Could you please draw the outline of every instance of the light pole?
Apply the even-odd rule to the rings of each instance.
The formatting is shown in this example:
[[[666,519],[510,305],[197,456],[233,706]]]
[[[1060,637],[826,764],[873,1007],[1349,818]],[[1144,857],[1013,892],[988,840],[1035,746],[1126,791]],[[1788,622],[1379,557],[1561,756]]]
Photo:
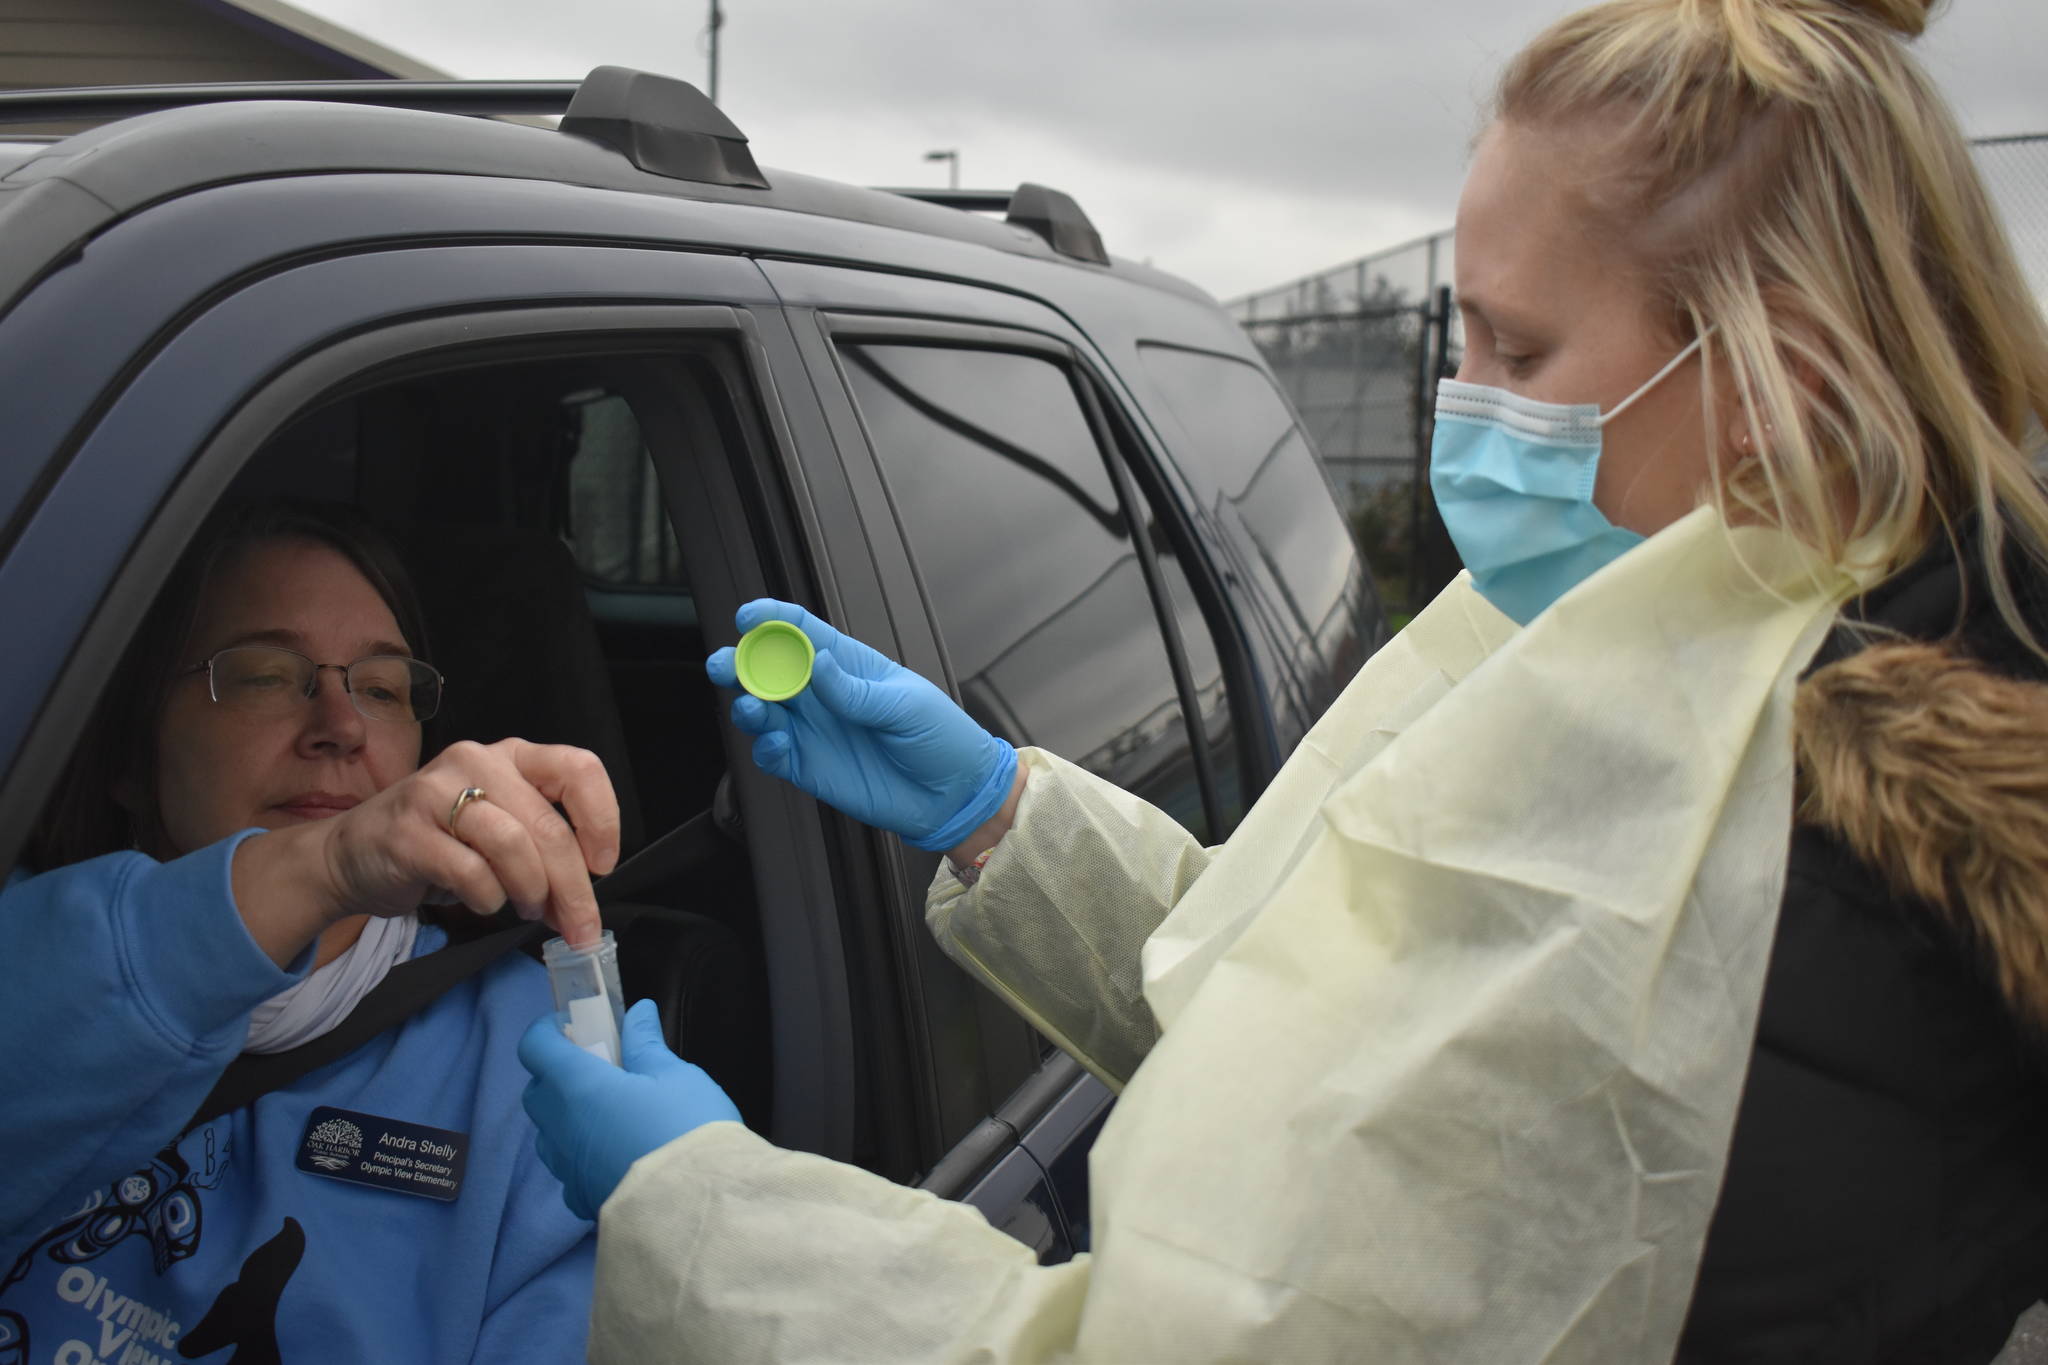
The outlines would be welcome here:
[[[715,105],[719,96],[719,35],[724,20],[720,0],[710,0],[708,28],[708,96]]]
[[[924,154],[924,161],[946,161],[949,167],[949,190],[959,190],[959,151],[955,149],[931,150]]]

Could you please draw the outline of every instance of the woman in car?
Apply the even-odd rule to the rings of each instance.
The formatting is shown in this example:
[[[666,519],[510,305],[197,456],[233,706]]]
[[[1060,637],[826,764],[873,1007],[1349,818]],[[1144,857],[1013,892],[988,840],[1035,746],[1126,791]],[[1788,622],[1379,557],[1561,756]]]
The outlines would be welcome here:
[[[11,981],[0,997],[0,1171],[0,1358],[29,1361],[184,1359],[418,1362],[582,1359],[590,1289],[592,1228],[565,1210],[519,1110],[512,1040],[550,995],[540,966],[512,953],[353,1052],[217,1117],[191,1122],[237,1056],[286,1052],[331,1031],[390,969],[447,941],[422,902],[460,902],[454,917],[514,907],[580,942],[598,931],[589,877],[616,860],[617,806],[602,765],[585,751],[523,743],[457,744],[422,766],[423,723],[435,713],[443,681],[427,662],[420,612],[392,550],[346,509],[268,504],[226,513],[199,536],[131,648],[40,832],[31,875],[18,871],[0,897],[0,947]]]
[[[1555,23],[1508,67],[1458,209],[1456,270],[1467,343],[1458,379],[1441,389],[1431,475],[1439,506],[1470,572],[1365,667],[1222,849],[1203,850],[1158,812],[1044,753],[1011,754],[926,683],[786,603],[752,603],[739,621],[797,620],[820,651],[811,690],[788,704],[734,703],[763,768],[947,858],[927,913],[952,956],[1124,1092],[1091,1155],[1093,1256],[1047,1268],[964,1211],[757,1140],[638,1018],[625,1074],[585,1059],[543,1020],[524,1040],[544,1147],[579,1207],[603,1207],[593,1358],[640,1360],[1989,1361],[2048,1280],[2048,1101],[2040,1055],[2048,1011],[2048,507],[2035,465],[2048,415],[2048,336],[1944,105],[1905,47],[1927,22],[1928,0],[1616,0]]]

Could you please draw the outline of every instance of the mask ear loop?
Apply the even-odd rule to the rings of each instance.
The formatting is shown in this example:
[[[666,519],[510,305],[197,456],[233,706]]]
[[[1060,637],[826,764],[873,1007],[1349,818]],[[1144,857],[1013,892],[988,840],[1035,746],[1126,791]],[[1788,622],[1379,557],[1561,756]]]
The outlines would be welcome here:
[[[1596,418],[1594,425],[1602,426],[1625,411],[1660,383],[1703,345],[1704,341],[1716,330],[1717,324],[1713,324],[1702,330],[1695,339],[1675,355],[1658,371],[1630,395],[1614,407]]]

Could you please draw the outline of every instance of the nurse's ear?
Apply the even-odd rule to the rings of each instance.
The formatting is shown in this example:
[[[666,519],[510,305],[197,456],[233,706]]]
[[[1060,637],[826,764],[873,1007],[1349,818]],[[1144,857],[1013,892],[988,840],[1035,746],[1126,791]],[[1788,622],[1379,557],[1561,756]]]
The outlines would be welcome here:
[[[1758,455],[1771,453],[1789,439],[1811,439],[1814,413],[1842,388],[1843,366],[1827,345],[1824,332],[1798,313],[1795,301],[1782,291],[1765,290],[1761,326],[1750,333],[1757,344],[1745,347],[1742,323],[1718,329],[1707,345],[1714,350],[1710,361],[1717,375],[1716,420],[1724,477]]]

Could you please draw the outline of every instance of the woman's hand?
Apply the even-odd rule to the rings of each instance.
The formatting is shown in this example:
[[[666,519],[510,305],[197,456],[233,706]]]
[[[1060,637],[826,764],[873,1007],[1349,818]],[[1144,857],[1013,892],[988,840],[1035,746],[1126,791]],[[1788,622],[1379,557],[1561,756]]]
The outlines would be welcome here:
[[[772,618],[798,625],[817,651],[810,685],[794,698],[778,705],[744,694],[733,703],[732,718],[737,728],[757,736],[752,753],[758,766],[861,821],[895,832],[917,847],[929,850],[953,849],[996,815],[1013,792],[1018,764],[1012,745],[989,734],[937,686],[793,604],[762,598],[740,608],[735,621],[742,632]],[[736,687],[733,649],[727,646],[709,657],[706,670],[714,684]]]
[[[543,919],[573,944],[595,940],[600,918],[590,878],[610,871],[618,859],[620,822],[616,796],[600,759],[587,751],[566,746],[538,745],[514,738],[492,744],[456,743],[418,770],[341,815],[250,838],[236,851],[234,893],[256,938],[276,960],[287,961],[306,941],[300,921],[311,915],[313,931],[353,914],[388,916],[409,913],[431,896],[446,893],[480,914],[494,913],[509,903],[526,919]],[[451,830],[449,819],[462,792],[478,787],[485,795],[465,803]]]

